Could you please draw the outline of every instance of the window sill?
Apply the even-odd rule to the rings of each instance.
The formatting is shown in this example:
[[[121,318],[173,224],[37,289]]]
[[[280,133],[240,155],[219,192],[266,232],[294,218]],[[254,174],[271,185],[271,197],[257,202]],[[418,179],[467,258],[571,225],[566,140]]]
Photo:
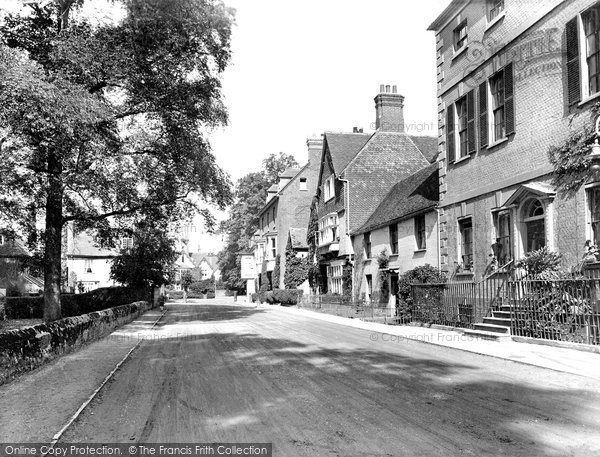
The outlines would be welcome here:
[[[599,92],[587,97],[577,104],[580,106],[580,107],[590,102],[599,98],[600,98],[600,92]]]
[[[470,155],[465,155],[467,156],[461,157],[459,158],[454,161],[453,164],[458,164],[462,162],[464,162],[470,159]]]
[[[462,271],[464,272],[460,272],[456,273],[456,276],[473,276],[474,274],[474,272],[472,271]]]
[[[326,203],[334,199],[335,197],[335,195],[328,198],[329,199],[324,199],[324,203]]]
[[[456,59],[466,52],[468,48],[468,44],[465,44],[459,49],[455,51],[454,52],[451,59],[454,60]]]
[[[484,30],[484,33],[488,32],[490,29],[494,28],[494,26],[503,20],[507,12],[503,11],[497,16],[493,20],[489,21]]]
[[[425,249],[418,249],[414,250],[415,255],[417,253],[422,253],[427,251],[427,248],[423,248]]]
[[[489,150],[493,149],[507,142],[508,142],[508,137],[505,137],[500,140],[498,140],[488,145],[487,148]]]

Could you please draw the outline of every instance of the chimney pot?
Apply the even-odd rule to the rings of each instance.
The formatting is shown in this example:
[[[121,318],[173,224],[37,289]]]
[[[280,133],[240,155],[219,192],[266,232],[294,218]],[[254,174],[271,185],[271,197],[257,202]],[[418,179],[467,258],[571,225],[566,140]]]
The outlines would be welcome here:
[[[385,90],[386,93],[390,93],[390,85],[386,85]]]
[[[353,127],[353,133],[358,133],[358,127]]]
[[[394,85],[392,87],[392,93],[396,94],[397,92],[397,87],[398,86]]]
[[[380,93],[384,93],[385,91],[385,85],[381,84],[380,87]]]

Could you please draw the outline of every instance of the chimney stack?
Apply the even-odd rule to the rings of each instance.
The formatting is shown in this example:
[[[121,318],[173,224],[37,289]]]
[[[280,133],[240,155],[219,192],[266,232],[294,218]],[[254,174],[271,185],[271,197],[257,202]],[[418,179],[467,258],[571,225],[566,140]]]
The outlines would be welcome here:
[[[323,141],[324,143],[323,137],[316,138],[315,136],[311,138],[307,138],[307,142],[306,142],[308,150],[308,159],[312,167],[313,166],[320,166],[322,154],[323,146]]]
[[[404,133],[405,131],[403,108],[404,96],[397,93],[397,86],[383,85],[380,85],[380,93],[375,97],[376,117],[376,129],[379,131]]]

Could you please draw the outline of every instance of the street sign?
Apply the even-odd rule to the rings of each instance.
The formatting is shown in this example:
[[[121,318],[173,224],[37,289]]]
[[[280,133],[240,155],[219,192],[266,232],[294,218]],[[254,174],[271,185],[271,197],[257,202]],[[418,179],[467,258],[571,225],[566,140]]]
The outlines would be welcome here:
[[[241,255],[241,279],[249,280],[256,278],[256,266],[255,261],[253,255]]]

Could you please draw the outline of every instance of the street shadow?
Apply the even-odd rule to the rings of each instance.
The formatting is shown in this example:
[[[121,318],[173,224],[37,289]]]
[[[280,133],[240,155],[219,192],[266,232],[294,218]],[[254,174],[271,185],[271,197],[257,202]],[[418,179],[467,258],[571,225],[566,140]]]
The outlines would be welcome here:
[[[246,318],[252,315],[265,312],[264,309],[255,308],[243,306],[227,305],[188,304],[170,304],[165,307],[167,312],[163,318],[157,325],[158,327],[177,323],[187,323],[195,321],[203,322],[220,321],[227,321]]]
[[[331,455],[340,448],[366,452],[376,433],[378,446],[382,453],[369,455],[418,455],[411,446],[412,426],[420,453],[439,452],[438,444],[442,439],[446,451],[455,456],[468,448],[470,455],[589,455],[600,450],[600,397],[597,384],[579,377],[526,366],[458,351],[443,353],[434,349],[432,357],[423,357],[423,343],[409,342],[398,349],[376,343],[365,343],[364,347],[343,348],[338,342],[316,344],[249,333],[223,333],[213,332],[187,338],[170,338],[150,343],[147,349],[154,372],[175,372],[183,366],[192,372],[200,363],[204,382],[220,383],[218,388],[204,388],[222,403],[222,412],[205,417],[206,424],[219,423],[234,434],[238,426],[264,423],[267,418],[288,415],[290,409],[304,421],[303,426],[319,435],[327,434],[326,420],[335,422],[339,420],[321,411],[335,411],[351,418],[339,425],[342,435],[323,438],[323,442],[330,442],[331,449],[312,448],[307,454],[281,454],[286,455]],[[172,388],[178,402],[192,413],[206,402],[203,398],[191,403],[188,395],[180,395],[186,387],[183,383]],[[251,390],[260,385],[267,386],[268,398],[248,398],[240,388],[240,382]],[[356,437],[352,448],[340,438],[345,433],[355,433],[362,425],[362,432]],[[201,364],[201,354],[210,354],[211,364]],[[236,315],[233,310],[223,309],[221,319]],[[152,349],[153,344],[161,344],[160,352]],[[295,443],[280,443],[283,450]],[[181,350],[182,341],[186,341],[185,352]],[[407,447],[398,446],[403,439]],[[231,393],[219,398],[221,392]]]

